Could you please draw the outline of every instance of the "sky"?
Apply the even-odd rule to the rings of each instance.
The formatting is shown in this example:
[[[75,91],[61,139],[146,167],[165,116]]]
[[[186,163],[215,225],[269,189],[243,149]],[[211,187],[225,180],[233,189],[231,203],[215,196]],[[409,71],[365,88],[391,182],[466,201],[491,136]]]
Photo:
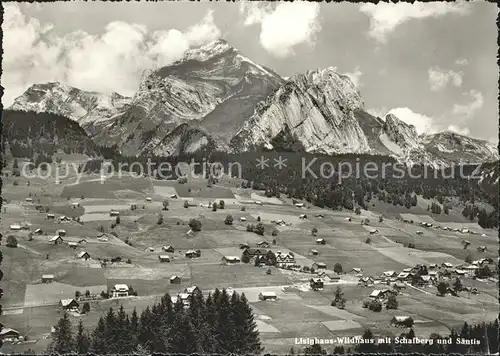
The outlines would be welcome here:
[[[14,3],[4,4],[3,41],[4,56],[1,83],[5,90],[2,104],[7,107],[32,84],[58,81],[81,89],[133,95],[138,86],[144,70],[168,65],[181,58],[185,51],[220,38],[224,39],[253,61],[271,68],[284,77],[320,68],[332,67],[349,76],[359,89],[367,111],[381,117],[390,112],[415,127],[420,134],[449,130],[498,143],[498,86],[496,4],[479,1],[468,2],[392,3],[313,3],[296,1],[284,3],[260,2],[82,2]]]

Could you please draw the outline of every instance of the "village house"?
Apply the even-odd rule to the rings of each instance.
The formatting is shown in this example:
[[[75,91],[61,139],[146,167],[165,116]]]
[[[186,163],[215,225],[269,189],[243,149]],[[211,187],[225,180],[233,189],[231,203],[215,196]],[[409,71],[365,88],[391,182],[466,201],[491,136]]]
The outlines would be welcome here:
[[[248,248],[243,251],[242,256],[246,256],[250,260],[254,259],[258,256],[259,258],[265,256],[268,252],[267,250],[263,249],[258,249]]]
[[[227,264],[231,264],[238,263],[240,262],[240,258],[236,256],[224,256],[222,259],[223,262]]]
[[[361,286],[366,286],[373,285],[374,283],[374,279],[372,277],[368,276],[366,277],[361,277],[358,281],[358,285]]]
[[[190,231],[189,229],[186,233],[186,237],[187,236],[191,237],[195,235],[194,231],[190,229]]]
[[[112,217],[116,217],[120,215],[120,212],[115,210],[111,210],[110,212],[110,216]]]
[[[436,271],[428,271],[428,275],[430,275],[432,277],[436,278],[438,276],[438,272]]]
[[[269,243],[265,241],[260,241],[262,242],[257,243],[257,247],[258,246],[262,248],[267,248],[269,247]]]
[[[260,201],[255,201],[253,202],[257,205],[262,205],[262,202]]]
[[[479,268],[478,266],[471,265],[463,267],[463,271],[464,269],[468,275],[473,276],[475,275],[475,271]]]
[[[68,246],[71,248],[76,249],[78,245],[78,243],[76,242],[68,242]]]
[[[487,247],[485,246],[479,246],[477,249],[478,252],[485,252],[487,249]]]
[[[312,255],[318,255],[318,251],[314,249],[310,249],[312,250],[309,250],[309,253]]]
[[[145,200],[148,202],[151,202],[152,200],[152,198],[148,197],[147,196]]]
[[[81,205],[77,202],[72,202],[74,203],[71,203],[73,209],[75,209]]]
[[[46,215],[47,219],[55,219],[55,214],[51,213],[49,213]]]
[[[414,269],[411,268],[406,268],[401,272],[409,273]]]
[[[433,263],[429,265],[429,269],[433,269],[437,268],[437,264]]]
[[[181,282],[181,277],[180,277],[176,275],[175,275],[171,277],[170,278],[170,284],[180,284]]]
[[[10,229],[16,231],[21,230],[21,225],[19,224],[12,224],[11,226],[10,224]]]
[[[244,217],[240,217],[240,221],[244,222],[248,220]]]
[[[369,234],[374,234],[378,233],[378,230],[376,229],[371,229],[369,232]]]
[[[324,218],[324,214],[316,214],[315,217],[320,218]]]
[[[188,293],[180,293],[178,296],[178,297],[181,301],[185,308],[188,308],[190,305],[190,301],[191,295]]]
[[[349,273],[354,274],[359,274],[363,272],[364,271],[360,268],[352,268],[349,272]]]
[[[416,231],[416,234],[419,235],[423,235],[423,232],[421,231]]]
[[[66,231],[62,229],[60,229],[56,231],[56,234],[62,237],[66,236]]]
[[[159,255],[159,261],[163,263],[164,262],[170,262],[170,256],[166,255]]]
[[[146,251],[153,252],[156,250],[152,247],[148,247],[146,250]]]
[[[189,250],[185,252],[185,257],[190,258],[196,258],[201,256],[201,251],[199,250]]]
[[[318,244],[325,245],[326,243],[326,241],[322,238],[318,238],[317,240],[316,238],[316,243]]]
[[[303,220],[307,219],[307,215],[306,214],[302,214],[298,217]]]
[[[294,203],[295,207],[301,208],[305,206],[304,205],[303,203],[295,203],[295,205]]]
[[[399,282],[397,282],[393,284],[393,289],[396,289],[394,290],[399,291],[403,289],[406,289],[406,284]]]
[[[32,203],[33,201],[34,200],[30,197],[26,197],[28,198],[25,198],[25,202]]]
[[[280,253],[276,255],[276,261],[278,266],[280,267],[284,267],[291,266],[295,265],[295,259],[293,255],[289,253],[285,254]]]
[[[59,301],[59,308],[63,310],[70,311],[78,311],[79,304],[78,303],[75,299],[63,299]]]
[[[385,278],[392,277],[396,277],[396,272],[391,270],[392,271],[387,271],[383,272],[382,277]]]
[[[19,339],[20,337],[20,333],[14,329],[8,328],[3,327],[0,331],[0,339],[5,342],[12,342]]]
[[[408,279],[409,277],[409,273],[405,272],[402,272],[397,275],[396,280],[400,280],[403,281]]]
[[[198,288],[200,287],[194,286],[189,286],[191,287],[187,287],[184,289],[184,293],[186,293],[190,295],[195,295],[193,294],[197,291],[202,291]]]
[[[55,244],[55,245],[60,244],[64,243],[63,242],[63,240],[61,236],[60,235],[56,235],[52,237],[49,240],[49,242]]]
[[[63,215],[59,217],[59,220],[62,222],[67,222],[72,220],[68,217]]]
[[[264,301],[268,300],[272,300],[273,301],[277,300],[277,296],[275,292],[260,292],[258,296],[260,300]]]
[[[170,245],[166,246],[163,246],[162,249],[164,252],[168,252],[172,253],[174,252],[174,248]]]
[[[42,283],[50,283],[54,281],[55,277],[53,274],[43,274],[42,277]]]
[[[90,259],[90,255],[86,251],[82,251],[77,254],[77,258],[86,260]]]
[[[246,249],[250,247],[248,244],[244,243],[240,244],[239,243],[239,248],[242,249]]]
[[[390,291],[388,289],[380,290],[377,289],[373,291],[372,292],[369,296],[370,298],[379,299],[383,299],[387,298],[388,295]]]
[[[128,285],[124,284],[117,284],[112,288],[111,293],[112,298],[127,297],[129,294],[129,289]]]
[[[445,262],[441,264],[442,267],[451,268],[454,266],[452,264],[448,262]]]
[[[407,316],[395,316],[391,319],[390,324],[396,326],[400,326],[411,327],[413,324],[413,320],[411,317]]]
[[[310,285],[311,289],[315,291],[318,290],[323,290],[324,286],[324,283],[322,279],[318,278],[311,278],[310,281]]]
[[[43,234],[43,230],[40,228],[37,229],[33,232],[38,235],[39,235]]]
[[[326,269],[327,266],[326,265],[324,262],[316,262],[312,264],[312,267],[315,269]]]

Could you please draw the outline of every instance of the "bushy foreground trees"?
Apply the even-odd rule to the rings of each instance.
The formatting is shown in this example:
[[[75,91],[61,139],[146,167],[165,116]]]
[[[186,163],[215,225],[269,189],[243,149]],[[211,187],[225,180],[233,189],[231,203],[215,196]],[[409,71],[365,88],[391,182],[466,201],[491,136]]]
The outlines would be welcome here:
[[[48,351],[59,354],[92,352],[96,354],[149,353],[164,353],[187,354],[193,353],[244,354],[256,354],[262,351],[259,335],[252,311],[244,294],[229,294],[225,291],[218,290],[204,298],[200,290],[196,290],[189,300],[190,306],[185,308],[179,297],[174,305],[169,294],[165,294],[158,303],[146,308],[139,316],[135,310],[129,315],[125,311],[122,305],[118,311],[111,309],[100,319],[90,334],[85,333],[83,325],[79,323],[76,335],[73,330],[67,313],[58,322],[53,340]]]

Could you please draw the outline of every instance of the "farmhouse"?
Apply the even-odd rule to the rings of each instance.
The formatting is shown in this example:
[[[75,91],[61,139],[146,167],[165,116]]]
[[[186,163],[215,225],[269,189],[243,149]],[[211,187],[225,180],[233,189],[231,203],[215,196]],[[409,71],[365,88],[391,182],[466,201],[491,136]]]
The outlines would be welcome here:
[[[181,282],[181,277],[180,277],[176,275],[175,275],[171,277],[170,278],[170,283],[173,284],[180,284]]]
[[[62,237],[65,236],[66,236],[66,231],[62,229],[60,229],[56,231],[56,234]]]
[[[10,224],[10,229],[13,230],[18,231],[16,230],[21,230],[21,228],[20,224],[12,224],[11,226]]]
[[[110,216],[112,217],[116,217],[120,215],[120,212],[115,210],[111,210],[110,212]]]
[[[49,213],[46,215],[47,219],[55,219],[55,214],[51,213]]]
[[[25,197],[25,202],[31,202],[29,203],[33,202],[33,199],[31,197],[27,197],[26,199]]]
[[[247,221],[248,220],[244,217],[240,217],[240,221],[245,222],[243,221]]]
[[[186,235],[191,237],[195,235],[194,231],[190,229],[190,231],[189,229],[186,233]]]
[[[57,245],[58,244],[62,244],[63,242],[63,240],[61,236],[60,235],[56,235],[49,239],[50,244],[51,243],[53,243]]]
[[[42,283],[49,283],[53,282],[55,278],[53,274],[43,274],[42,277]]]
[[[148,197],[147,196],[145,200],[148,202],[151,202],[152,200],[152,198]]]
[[[448,262],[443,262],[441,266],[443,267],[452,268],[453,266],[452,264]]]
[[[247,256],[250,260],[256,257],[260,257],[265,256],[268,252],[269,251],[262,249],[258,249],[248,248],[243,251],[242,256]]]
[[[166,255],[160,255],[159,257],[159,261],[163,263],[164,262],[170,262],[170,256]]]
[[[412,271],[412,268],[405,268],[405,270],[404,268],[402,272],[409,273]]]
[[[239,244],[240,249],[246,249],[250,247],[248,244],[244,243],[243,244]]]
[[[73,208],[74,209],[80,206],[81,205],[77,202],[75,202],[71,203],[71,204]]]
[[[194,286],[190,286],[192,287],[187,287],[184,289],[184,293],[189,293],[187,294],[192,295],[197,291],[202,291],[198,288],[200,287]]]
[[[392,271],[387,271],[383,272],[383,276],[381,277],[394,277],[396,276],[396,272],[391,270]]]
[[[145,250],[152,252],[156,251],[155,250],[153,247],[149,247]]]
[[[78,302],[74,299],[63,299],[59,301],[59,308],[64,310],[73,311],[77,311],[79,306]]]
[[[258,296],[260,300],[266,301],[264,300],[270,300],[275,301],[277,298],[277,296],[275,292],[260,292]]]
[[[409,273],[405,272],[401,272],[401,274],[400,272],[396,278],[398,280],[404,280],[408,279],[409,275]]]
[[[312,250],[309,250],[309,253],[312,255],[318,255],[318,251],[314,249],[310,249]]]
[[[302,214],[298,217],[303,220],[306,219],[307,219],[307,215],[306,214]]]
[[[75,248],[79,245],[78,244],[77,242],[68,242],[68,246],[74,249],[77,249]]]
[[[327,266],[326,265],[324,262],[316,262],[312,264],[312,267],[316,269],[326,269]]]
[[[13,329],[9,328],[2,328],[0,332],[0,339],[2,339],[4,341],[13,341],[19,338],[20,337],[20,333],[17,331]]]
[[[193,258],[200,257],[201,255],[201,251],[199,250],[189,250],[185,252],[185,257],[189,258]]]
[[[77,254],[77,258],[86,260],[90,259],[90,255],[86,251],[82,251]]]
[[[423,232],[421,231],[416,231],[416,234],[419,235],[423,235]]]
[[[324,283],[322,279],[318,278],[312,278],[310,281],[310,286],[312,290],[323,290],[324,286]]]
[[[262,202],[260,201],[254,201],[254,203],[258,205],[262,205]]]
[[[350,217],[348,217],[343,220],[351,222],[352,220],[352,218]]]
[[[265,241],[262,241],[256,244],[260,247],[265,247],[265,248],[269,247],[269,243]]]
[[[371,234],[375,234],[378,233],[378,230],[376,229],[372,229],[368,232]]]
[[[322,238],[318,238],[317,240],[316,238],[316,243],[318,244],[325,245],[326,243],[326,241]]]
[[[394,316],[391,320],[390,324],[396,326],[402,326],[411,327],[413,324],[413,320],[411,317],[407,316]]]
[[[358,274],[363,272],[364,271],[360,268],[352,268],[349,272],[349,273],[353,273]]]
[[[236,256],[224,256],[221,260],[227,264],[239,263],[240,262],[240,258]]]
[[[129,289],[128,285],[124,284],[115,284],[111,291],[112,298],[125,297],[127,297],[129,293]]]
[[[394,289],[400,291],[398,290],[404,289],[406,288],[406,284],[399,282],[395,282],[397,283],[394,283],[393,287]]]
[[[295,205],[294,203],[295,207],[299,207],[300,208],[304,207],[304,204],[302,203],[295,203]]]
[[[163,246],[162,249],[164,252],[169,252],[173,253],[174,252],[174,248],[170,245],[166,246]]]
[[[437,268],[437,264],[433,263],[429,265],[430,270],[431,269],[433,269]]]
[[[372,291],[372,292],[369,296],[369,297],[377,299],[381,298],[382,299],[386,298],[387,294],[388,294],[389,290],[385,289],[386,290],[376,290]]]
[[[43,234],[43,230],[40,228],[39,228],[35,230],[34,233],[39,235]]]
[[[68,217],[63,215],[59,217],[59,219],[61,222],[68,221],[72,220]]]

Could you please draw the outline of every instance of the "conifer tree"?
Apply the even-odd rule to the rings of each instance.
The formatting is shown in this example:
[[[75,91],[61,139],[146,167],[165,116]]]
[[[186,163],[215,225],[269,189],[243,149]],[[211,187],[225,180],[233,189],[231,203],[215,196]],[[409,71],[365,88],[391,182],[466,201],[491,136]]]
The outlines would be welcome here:
[[[88,353],[90,346],[90,341],[89,337],[85,331],[84,328],[83,322],[80,318],[80,320],[78,325],[77,334],[75,338],[75,351],[79,354],[84,354]]]
[[[107,347],[105,335],[106,329],[105,323],[103,318],[101,317],[98,322],[96,327],[93,332],[91,338],[91,352],[98,354],[103,354],[107,353]]]
[[[67,313],[64,313],[63,317],[60,319],[55,327],[55,332],[52,343],[49,347],[50,351],[54,353],[63,354],[67,354],[73,352],[74,341],[73,337],[71,321],[69,319]]]
[[[260,340],[259,334],[252,310],[244,293],[239,298],[235,292],[236,297],[232,299],[233,309],[233,315],[235,322],[235,341],[237,348],[233,351],[239,354],[259,354],[263,349]]]

